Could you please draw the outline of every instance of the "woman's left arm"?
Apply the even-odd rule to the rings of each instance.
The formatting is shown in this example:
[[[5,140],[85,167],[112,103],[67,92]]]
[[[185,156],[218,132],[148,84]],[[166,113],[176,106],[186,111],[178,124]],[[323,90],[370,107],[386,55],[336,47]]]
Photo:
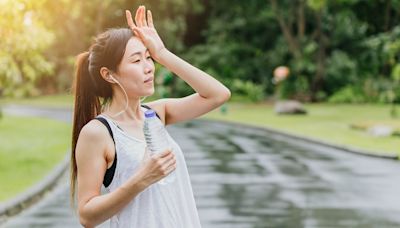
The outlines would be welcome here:
[[[197,92],[184,98],[176,98],[162,99],[162,103],[164,103],[165,113],[165,125],[192,119],[207,113],[221,105],[229,99],[231,95],[230,90],[217,80],[203,71],[193,66],[166,49],[164,49],[159,57],[159,63],[163,65],[174,73],[192,87]]]
[[[154,27],[151,12],[147,10],[147,21],[145,15],[146,10],[143,5],[137,9],[135,18],[136,24],[134,24],[130,13],[131,12],[127,11],[127,20],[129,25],[134,33],[139,36],[145,45],[149,50],[154,59],[174,73],[192,87],[197,92],[184,98],[171,98],[161,99],[153,102],[147,103],[150,107],[156,106],[164,111],[164,115],[165,125],[171,124],[196,118],[218,107],[228,100],[231,95],[230,90],[217,80],[203,71],[193,66],[166,49],[163,43],[157,33]]]

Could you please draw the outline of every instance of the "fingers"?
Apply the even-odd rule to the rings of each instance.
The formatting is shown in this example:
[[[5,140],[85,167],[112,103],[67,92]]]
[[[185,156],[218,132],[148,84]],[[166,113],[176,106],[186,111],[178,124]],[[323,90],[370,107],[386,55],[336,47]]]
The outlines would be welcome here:
[[[133,21],[132,16],[129,10],[126,10],[125,13],[126,13],[126,17],[128,25],[131,29],[135,28],[136,26]]]
[[[174,153],[169,149],[168,149],[164,151],[159,153],[160,154],[156,154],[157,157],[162,158],[168,157],[170,155]]]
[[[142,22],[140,18],[141,8],[140,6],[136,11],[135,18],[135,22],[138,27],[142,27],[143,26],[141,22]]]
[[[139,36],[138,32],[135,30],[137,27],[133,21],[131,13],[129,10],[126,10],[125,13],[126,13],[126,17],[128,25],[132,31],[133,31],[136,36]]]
[[[145,14],[146,11],[145,6],[142,6],[141,14],[141,18],[143,26],[148,26],[146,18],[146,12]]]
[[[165,150],[165,151],[158,154],[154,157],[157,160],[163,164],[167,163],[171,160],[175,160],[175,155],[172,151],[168,149],[169,150]]]
[[[145,6],[139,6],[137,10],[136,11],[135,18],[135,22],[137,27],[142,27],[147,26],[155,28],[154,27],[151,13],[148,9],[147,14],[148,19],[146,21],[146,10]],[[128,11],[127,14],[127,20],[131,20],[133,25],[133,21],[129,11],[129,18],[131,19],[128,19]],[[130,25],[131,29],[133,26]],[[129,22],[128,23],[129,25]]]
[[[166,158],[163,163],[162,170],[166,170],[166,171],[170,170],[171,171],[175,169],[177,161],[176,162],[175,156],[172,152],[171,154],[172,155],[168,157],[168,159]]]
[[[171,154],[166,157],[162,159],[165,159],[165,163],[169,163],[171,161],[176,161],[175,154],[173,153],[169,153]]]
[[[176,161],[177,160],[173,159],[172,160],[168,162],[165,166],[163,166],[162,170],[165,170],[167,174],[168,174],[174,170],[176,169]]]
[[[147,10],[147,16],[148,26],[152,28],[154,28],[153,19],[152,18],[152,14],[150,10]]]
[[[148,26],[147,24],[145,12],[145,6],[141,6],[137,9],[135,17],[135,20],[137,27],[141,27]]]

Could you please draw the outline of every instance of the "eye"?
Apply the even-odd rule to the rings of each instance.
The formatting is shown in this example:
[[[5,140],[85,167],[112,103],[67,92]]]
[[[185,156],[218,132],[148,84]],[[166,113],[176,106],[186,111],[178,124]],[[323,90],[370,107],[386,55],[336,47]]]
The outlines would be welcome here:
[[[148,61],[149,59],[153,60],[154,59],[150,56],[147,57]]]
[[[137,63],[140,62],[140,59],[136,59],[138,60],[134,60],[133,63]]]

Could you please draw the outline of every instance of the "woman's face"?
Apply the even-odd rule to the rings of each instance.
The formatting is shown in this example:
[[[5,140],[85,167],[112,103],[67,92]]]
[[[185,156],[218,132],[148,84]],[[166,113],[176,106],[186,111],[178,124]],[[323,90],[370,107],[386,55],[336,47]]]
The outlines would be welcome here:
[[[147,48],[143,44],[138,38],[132,37],[127,43],[124,55],[118,67],[118,70],[115,75],[113,75],[116,80],[120,83],[127,93],[128,97],[133,98],[138,98],[144,96],[151,96],[154,92],[154,74],[155,68],[154,63]]]

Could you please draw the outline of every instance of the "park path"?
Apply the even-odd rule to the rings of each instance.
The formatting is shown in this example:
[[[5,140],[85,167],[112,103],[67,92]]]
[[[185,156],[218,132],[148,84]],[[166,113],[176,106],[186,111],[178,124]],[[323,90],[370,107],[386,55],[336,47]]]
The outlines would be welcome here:
[[[167,127],[169,132],[183,150],[191,178],[194,194],[203,228],[216,228],[315,227],[358,227],[363,228],[400,227],[400,183],[399,179],[400,165],[399,161],[362,156],[327,147],[289,138],[254,128],[203,120],[196,120]],[[67,173],[57,188],[36,205],[1,226],[6,228],[21,227],[80,227],[77,218],[69,207],[68,188],[68,178]],[[41,116],[66,121],[71,121],[71,112],[64,110],[39,109],[14,106],[5,109],[7,113]]]

